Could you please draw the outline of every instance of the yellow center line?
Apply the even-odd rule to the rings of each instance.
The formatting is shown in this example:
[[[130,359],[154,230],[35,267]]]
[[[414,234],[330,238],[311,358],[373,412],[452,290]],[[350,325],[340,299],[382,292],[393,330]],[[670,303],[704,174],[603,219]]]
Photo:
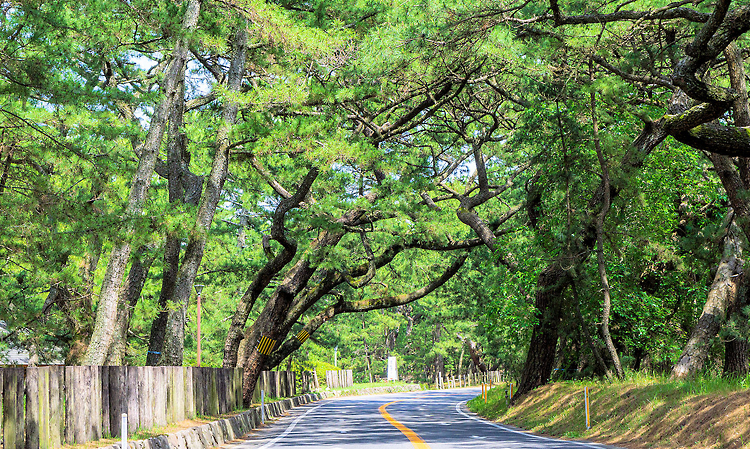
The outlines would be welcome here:
[[[400,431],[407,437],[416,449],[430,449],[430,446],[423,440],[413,431],[402,424],[396,420],[386,411],[386,407],[397,402],[404,401],[402,400],[390,402],[379,407],[379,411],[384,418]]]

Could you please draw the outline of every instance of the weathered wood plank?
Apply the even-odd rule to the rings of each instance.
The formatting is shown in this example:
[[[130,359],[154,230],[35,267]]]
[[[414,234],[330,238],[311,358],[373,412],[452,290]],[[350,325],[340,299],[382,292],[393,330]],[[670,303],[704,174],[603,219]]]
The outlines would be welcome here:
[[[135,433],[140,425],[139,405],[138,401],[139,395],[139,390],[138,375],[140,367],[126,367],[126,378],[127,390],[126,397],[128,420],[128,433],[131,434]]]
[[[25,368],[8,368],[4,370],[2,382],[3,384],[3,427],[4,449],[24,449],[25,445],[25,425],[24,406],[25,384]]]
[[[215,416],[219,414],[219,392],[218,369],[211,368],[207,368],[209,371],[209,404],[210,404],[209,413],[210,415]]]
[[[48,367],[39,368],[40,377],[39,375],[40,383],[39,398],[40,406],[39,415],[41,424],[40,427],[40,447],[43,449],[51,449],[55,447],[51,439],[51,415],[55,412],[50,406],[51,395],[50,378],[51,369]]]
[[[154,422],[156,426],[167,426],[167,392],[169,385],[167,374],[167,367],[155,367],[153,370],[153,384],[154,388],[153,392],[154,402]]]
[[[68,416],[73,418],[67,422],[67,427],[72,427],[73,436],[73,442],[79,444],[89,441],[93,433],[90,429],[89,421],[91,418],[91,411],[90,396],[86,393],[90,385],[89,373],[86,367],[65,367],[71,369],[72,373],[72,382],[65,382],[71,384],[72,392],[71,397],[73,398],[72,402],[65,402],[71,405],[71,412]]]
[[[101,432],[102,436],[111,437],[113,436],[111,429],[110,410],[109,401],[110,403],[109,370],[109,366],[100,366],[99,371],[100,382],[99,384],[101,400],[100,406],[101,426]]]
[[[205,415],[204,402],[204,398],[205,382],[203,378],[203,368],[196,367],[192,368],[193,376],[193,386],[195,406],[195,411],[196,415]]]
[[[227,383],[227,410],[231,411],[235,410],[236,398],[236,373],[235,369],[231,368],[227,368],[226,370],[228,382]]]
[[[3,382],[4,397],[3,398],[3,440],[5,449],[15,449],[17,445],[16,441],[18,430],[16,420],[16,412],[17,406],[15,401],[17,384],[15,374],[12,369],[6,369],[4,373]]]
[[[90,413],[89,417],[90,423],[88,435],[91,441],[95,441],[101,439],[103,434],[103,424],[102,420],[103,412],[102,370],[100,366],[87,366],[88,377],[87,390],[90,395]]]
[[[235,378],[236,376],[235,385],[236,390],[235,395],[236,400],[235,405],[235,410],[242,408],[243,404],[243,397],[242,393],[243,383],[243,369],[239,368],[235,368]]]
[[[179,422],[186,419],[186,392],[187,390],[185,382],[185,375],[186,369],[182,367],[173,367],[173,392],[174,396],[173,407],[174,421]]]
[[[68,424],[64,426],[64,442],[67,444],[75,444],[76,441],[75,436],[73,423],[75,422],[75,411],[77,406],[75,398],[75,388],[74,384],[76,374],[75,367],[67,366],[64,369],[64,383],[65,405],[65,423]]]
[[[40,433],[40,406],[39,393],[40,389],[39,380],[39,370],[36,368],[28,368],[26,374],[26,393],[26,428],[25,449],[39,449]]]
[[[125,379],[125,367],[117,366],[104,367],[108,370],[108,410],[110,430],[111,437],[119,437],[121,434],[121,417],[122,413],[127,413],[126,397],[125,393],[127,387]]]
[[[171,423],[175,422],[174,403],[175,396],[174,387],[174,372],[175,367],[165,367],[165,418],[167,422]]]
[[[194,388],[194,371],[192,367],[185,367],[184,375],[185,377],[185,412],[186,418],[190,419],[195,418],[197,408],[196,408]]]
[[[281,381],[282,375],[281,377],[281,372],[277,371],[271,373],[273,373],[273,389],[272,396],[277,398],[283,396],[282,392]]]
[[[151,400],[153,396],[151,377],[151,370],[147,367],[137,367],[138,402],[139,406],[139,426],[143,429],[150,429],[154,426],[153,417],[153,409],[151,405]]]
[[[49,367],[49,431],[50,447],[55,448],[62,447],[64,440],[64,398],[65,372],[64,367]]]
[[[216,374],[217,385],[218,403],[218,413],[222,414],[227,412],[227,399],[228,397],[226,389],[227,381],[227,370],[220,368],[214,370]]]
[[[76,408],[74,411],[75,418],[74,423],[75,443],[84,443],[90,440],[93,433],[90,429],[91,427],[87,421],[91,418],[91,405],[89,401],[90,397],[87,393],[91,383],[89,373],[87,367],[75,367],[76,372],[75,385]]]

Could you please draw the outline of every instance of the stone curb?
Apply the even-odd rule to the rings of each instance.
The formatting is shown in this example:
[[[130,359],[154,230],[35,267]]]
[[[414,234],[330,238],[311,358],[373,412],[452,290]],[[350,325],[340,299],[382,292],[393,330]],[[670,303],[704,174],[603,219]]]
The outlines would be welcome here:
[[[167,435],[162,435],[144,440],[128,440],[128,449],[207,449],[218,446],[237,439],[257,428],[261,423],[259,406],[231,417]],[[330,397],[340,397],[360,395],[370,395],[402,392],[421,391],[421,386],[414,384],[400,386],[367,388],[359,390],[337,391],[326,391],[319,393],[312,393],[267,404],[266,409],[267,417],[278,417],[293,408]],[[99,448],[100,449],[121,449],[121,442],[112,445]]]
[[[183,430],[167,435],[162,435],[144,440],[128,440],[128,449],[206,449],[222,445],[228,442],[239,438],[257,428],[261,423],[259,406],[231,417],[188,429]],[[317,401],[326,397],[326,394],[313,393],[266,404],[266,417],[278,417],[295,407]],[[99,449],[121,449],[121,442],[108,446]]]

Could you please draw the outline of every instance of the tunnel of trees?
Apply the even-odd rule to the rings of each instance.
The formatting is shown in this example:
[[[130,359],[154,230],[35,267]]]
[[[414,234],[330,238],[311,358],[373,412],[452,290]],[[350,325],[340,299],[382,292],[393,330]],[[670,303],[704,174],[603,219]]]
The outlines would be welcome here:
[[[750,306],[743,268],[750,225],[750,121],[746,69],[750,7],[742,2],[689,0],[503,1],[190,0],[0,1],[0,319],[5,323],[0,349],[26,348],[33,363],[175,365],[196,363],[196,285],[203,285],[203,365],[244,367],[246,399],[262,369],[326,366],[337,346],[341,366],[355,369],[361,381],[381,378],[388,355],[398,355],[403,373],[418,381],[440,374],[502,368],[517,379],[521,394],[557,378],[622,377],[626,370],[646,370],[684,378],[696,375],[747,376],[749,367]],[[268,355],[257,350],[262,337],[274,343]]]

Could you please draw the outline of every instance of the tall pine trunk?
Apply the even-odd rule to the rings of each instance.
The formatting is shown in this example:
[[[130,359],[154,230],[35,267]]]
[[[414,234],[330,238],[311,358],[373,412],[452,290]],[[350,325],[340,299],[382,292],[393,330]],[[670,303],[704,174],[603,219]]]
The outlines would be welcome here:
[[[206,187],[200,203],[193,232],[186,248],[177,278],[173,295],[168,303],[173,305],[169,311],[164,329],[165,331],[159,365],[183,365],[185,314],[191,292],[205,249],[211,224],[228,174],[230,146],[229,134],[236,120],[239,107],[235,101],[227,101],[224,105],[222,113],[223,120],[217,132],[215,153],[211,172],[206,181]],[[247,26],[243,24],[234,36],[232,43],[233,54],[229,69],[227,91],[232,92],[239,92],[244,74],[247,55]]]
[[[563,315],[563,303],[562,298],[564,291],[570,283],[570,274],[559,264],[554,264],[547,267],[538,277],[535,303],[537,323],[533,329],[530,347],[518,387],[517,394],[521,395],[549,381],[552,371],[555,358],[560,323]]]
[[[726,320],[728,310],[737,299],[744,261],[742,257],[744,242],[739,228],[735,225],[732,212],[730,211],[730,220],[724,240],[723,254],[702,312],[678,361],[673,368],[672,373],[673,378],[686,378],[695,375],[701,370],[708,355],[711,344]]]
[[[147,135],[140,152],[138,166],[133,176],[127,204],[123,218],[125,225],[125,235],[122,241],[115,244],[111,252],[101,289],[94,329],[84,361],[86,365],[103,365],[111,350],[119,300],[119,293],[122,286],[125,270],[131,251],[130,240],[136,229],[136,221],[143,211],[170,110],[180,90],[178,85],[186,66],[189,34],[197,25],[200,8],[200,0],[189,0],[182,24],[183,35],[177,41],[162,84],[164,96],[160,102],[151,121]]]

